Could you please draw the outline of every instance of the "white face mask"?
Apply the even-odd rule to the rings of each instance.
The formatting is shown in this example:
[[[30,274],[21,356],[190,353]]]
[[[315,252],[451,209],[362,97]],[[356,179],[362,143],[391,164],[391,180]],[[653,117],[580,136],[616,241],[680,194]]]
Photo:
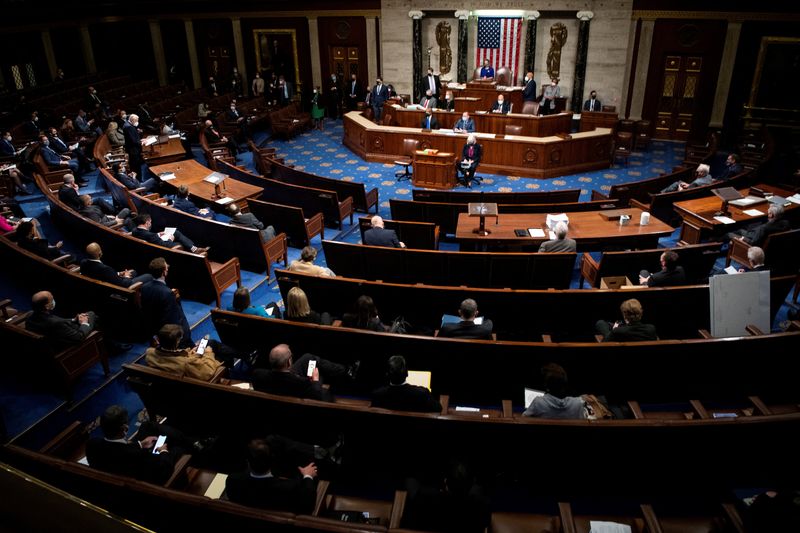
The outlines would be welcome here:
[[[504,100],[497,100],[498,105],[502,105],[504,102]]]
[[[56,303],[55,299],[53,299],[50,304],[49,309],[51,312],[55,309],[56,305]]]

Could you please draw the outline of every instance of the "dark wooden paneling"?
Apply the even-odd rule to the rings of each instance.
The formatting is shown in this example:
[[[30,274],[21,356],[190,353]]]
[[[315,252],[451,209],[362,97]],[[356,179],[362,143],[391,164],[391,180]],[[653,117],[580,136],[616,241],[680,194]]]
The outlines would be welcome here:
[[[86,66],[82,56],[80,32],[78,27],[71,26],[69,27],[60,27],[52,28],[50,32],[52,44],[56,59],[57,66],[63,69],[68,80],[69,79],[86,73]]]
[[[192,78],[188,48],[186,37],[185,25],[183,21],[175,20],[162,20],[160,23],[166,63],[168,71],[173,66],[175,66],[175,76],[169,78],[169,82],[172,83],[183,81],[191,86]]]
[[[149,79],[155,77],[155,66],[150,32],[148,23],[144,20],[112,22],[89,25],[95,61],[98,71],[131,75],[139,79]]]
[[[329,47],[333,46],[358,49],[358,78],[361,84],[366,84],[368,75],[367,69],[368,53],[375,53],[367,49],[366,24],[364,17],[318,17],[319,53],[323,86],[330,77],[331,72],[329,60]],[[349,73],[345,73],[345,82],[350,79]]]
[[[300,81],[303,87],[310,89],[312,83],[311,66],[311,54],[309,42],[308,22],[306,18],[248,18],[241,21],[244,51],[248,74],[251,81],[256,69],[256,51],[253,30],[262,29],[292,29],[296,31],[297,53]],[[300,87],[296,87],[299,93]]]
[[[214,76],[219,88],[223,90],[227,87],[232,69],[236,64],[232,25],[230,19],[201,19],[194,21],[194,32],[202,81],[205,86],[208,76]]]

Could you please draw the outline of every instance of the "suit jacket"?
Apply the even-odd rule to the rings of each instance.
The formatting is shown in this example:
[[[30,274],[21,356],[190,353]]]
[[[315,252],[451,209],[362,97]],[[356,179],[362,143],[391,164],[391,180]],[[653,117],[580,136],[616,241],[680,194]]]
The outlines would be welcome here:
[[[351,79],[347,83],[346,89],[348,93],[348,96],[353,95],[357,101],[362,99],[364,90],[361,86],[360,82],[356,79],[355,81]]]
[[[208,346],[202,355],[198,354],[194,348],[186,348],[176,351],[164,350],[160,348],[150,347],[145,351],[146,361],[148,366],[183,377],[187,377],[204,381],[210,380],[223,363],[216,360],[213,351]]]
[[[96,222],[110,227],[116,223],[115,219],[108,219],[101,208],[95,205],[89,205],[87,206],[82,206],[78,211],[82,216]]]
[[[158,233],[157,233],[137,227],[132,230],[131,235],[141,240],[160,246],[168,248],[172,248],[178,245],[177,241],[162,240]]]
[[[140,155],[142,151],[141,142],[141,138],[139,134],[138,129],[128,122],[127,121],[123,127],[123,134],[125,138],[125,149],[129,156],[136,156]]]
[[[454,129],[460,129],[465,131],[471,133],[475,131],[475,127],[474,120],[470,118],[466,121],[459,119],[454,126]]]
[[[254,478],[247,472],[230,474],[226,481],[226,493],[229,500],[246,506],[290,512],[297,514],[309,514],[313,512],[316,500],[316,480],[308,478],[296,479],[289,479],[273,477],[263,478]]]
[[[121,171],[116,174],[116,179],[122,183],[127,189],[132,190],[136,189],[142,186],[141,182],[136,178],[125,173]]]
[[[16,150],[13,144],[4,138],[0,138],[0,154],[8,156],[12,156],[16,154]]]
[[[92,332],[93,328],[91,325],[81,325],[76,321],[72,319],[64,318],[45,312],[34,311],[32,315],[25,321],[25,326],[27,330],[43,335],[54,348],[61,349],[80,343]]]
[[[63,140],[56,136],[52,137],[49,137],[50,142],[50,146],[56,153],[60,154],[64,154],[69,151],[69,147]]]
[[[385,84],[381,84],[380,89],[376,84],[373,88],[370,94],[370,102],[372,106],[382,107],[388,98],[388,89]]]
[[[462,156],[461,160],[468,159],[472,159],[474,162],[474,167],[478,166],[481,160],[482,154],[482,146],[477,143],[471,146],[475,147],[474,148],[473,153],[473,157],[469,158],[469,148],[470,146],[467,142],[462,149]]]
[[[530,80],[525,86],[522,93],[523,101],[534,101],[537,99],[536,86],[537,88],[535,80]]]
[[[176,324],[182,327],[184,333],[183,346],[189,346],[193,345],[190,326],[182,308],[169,287],[164,283],[156,279],[152,279],[142,285],[140,292],[142,312],[149,325],[148,333],[156,333],[164,324]]]
[[[544,242],[540,246],[538,252],[576,252],[576,240],[569,238],[562,239],[555,239]]]
[[[80,272],[84,275],[108,283],[123,287],[130,287],[133,283],[133,279],[120,276],[116,270],[99,260],[83,259],[80,265]]]
[[[602,105],[601,101],[594,99],[594,105],[592,105],[592,101],[593,100],[589,99],[584,102],[583,109],[585,111],[591,111],[598,112],[602,111]]]
[[[90,466],[99,470],[130,477],[155,484],[163,484],[172,474],[176,454],[172,452],[153,454],[151,450],[141,448],[137,442],[126,443],[110,442],[100,438],[92,438],[86,444],[86,456]]]
[[[679,286],[685,284],[686,280],[685,272],[682,266],[678,265],[673,271],[664,270],[651,274],[648,283],[648,287],[656,287]]]
[[[248,228],[263,230],[265,226],[254,214],[250,213],[241,213],[231,218],[231,222],[232,224]]]
[[[439,125],[438,121],[435,116],[431,115],[429,128],[428,127],[426,123],[427,123],[427,116],[422,119],[420,127],[424,129],[427,128],[433,130],[435,129],[439,129]]]
[[[612,329],[605,337],[603,341],[614,342],[657,341],[656,327],[651,324],[644,324],[640,322],[624,324]]]
[[[722,181],[727,180],[743,172],[743,166],[737,163],[733,163],[735,164],[728,166],[727,164],[724,169],[717,178],[718,180]]]
[[[109,140],[111,147],[115,147],[124,146],[125,142],[125,137],[123,133],[118,129],[114,129],[116,130],[108,131],[106,135]]]
[[[252,373],[254,389],[263,392],[300,398],[306,398],[324,401],[334,401],[329,390],[323,389],[321,381],[312,381],[307,377],[298,375],[292,371],[284,372],[262,369],[257,369]]]
[[[372,394],[372,406],[382,408],[396,410],[422,412],[441,412],[442,408],[440,402],[433,398],[430,392],[427,388],[408,384],[398,385],[391,385],[391,384],[375,390]]]
[[[83,206],[82,202],[80,201],[78,193],[71,187],[64,185],[59,189],[58,194],[59,200],[75,211],[79,211]]]
[[[238,121],[238,119],[243,117],[244,115],[237,108],[235,113],[229,107],[226,111],[225,116],[227,121],[230,122],[234,122]]]
[[[59,249],[50,246],[47,240],[38,238],[31,239],[19,239],[17,242],[18,246],[41,257],[48,259],[53,259],[62,255]]]
[[[775,233],[789,230],[790,226],[787,220],[780,218],[776,219],[774,218],[762,223],[754,226],[747,230],[744,236],[747,242],[756,246],[761,246],[769,235]]]
[[[480,326],[471,321],[462,321],[454,324],[452,323],[442,325],[438,333],[438,337],[477,339],[492,340],[493,322],[485,318]]]
[[[292,83],[286,80],[284,83],[285,88],[280,86],[277,87],[278,100],[285,104],[289,102],[292,98],[294,94],[293,89]]]
[[[60,167],[63,160],[50,146],[41,146],[40,152],[44,160],[48,166],[55,167]]]
[[[365,231],[364,235],[363,244],[367,245],[376,246],[400,248],[399,240],[395,231],[376,227]]]
[[[502,114],[507,114],[510,110],[510,106],[509,102],[503,101],[502,106],[496,101],[494,101],[492,105],[491,111],[494,112],[498,110],[499,109]]]
[[[432,96],[438,99],[440,91],[440,77],[437,75],[433,75],[434,81],[434,86],[432,89]],[[427,90],[431,88],[429,80],[429,76],[425,75],[421,80],[420,87],[420,92],[424,95]]]
[[[437,98],[434,96],[428,97],[424,94],[420,100],[420,105],[424,108],[428,109],[428,108],[432,109],[437,107]]]
[[[206,140],[209,144],[222,143],[222,136],[212,127],[206,127],[204,130],[204,135]]]
[[[184,198],[176,197],[173,201],[173,207],[184,212],[198,216],[209,216],[211,215],[204,215],[200,213],[200,208],[195,205],[189,198]]]

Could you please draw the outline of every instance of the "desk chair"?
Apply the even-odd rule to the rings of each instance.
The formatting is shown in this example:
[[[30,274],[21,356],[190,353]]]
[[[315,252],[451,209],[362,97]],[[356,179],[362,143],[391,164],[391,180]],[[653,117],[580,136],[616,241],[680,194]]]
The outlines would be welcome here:
[[[628,160],[631,153],[633,141],[633,134],[630,132],[624,132],[618,131],[616,135],[616,140],[613,158],[615,162],[617,158],[622,158],[626,167],[628,166]]]
[[[463,185],[468,188],[472,188],[472,182],[476,182],[478,184],[482,184],[482,178],[474,174],[470,177],[467,176],[466,169],[462,166],[462,162],[459,160],[457,167],[457,182]],[[477,167],[474,168],[477,170]]]
[[[404,170],[395,173],[396,181],[411,180],[412,175],[409,171],[409,167],[413,165],[413,157],[419,145],[419,141],[415,139],[404,139],[403,144],[403,157],[394,161],[396,165],[404,166]]]

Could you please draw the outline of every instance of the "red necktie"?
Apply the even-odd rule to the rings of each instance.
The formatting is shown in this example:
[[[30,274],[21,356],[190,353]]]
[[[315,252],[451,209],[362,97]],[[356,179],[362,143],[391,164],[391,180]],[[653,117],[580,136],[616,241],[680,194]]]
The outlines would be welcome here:
[[[470,146],[468,152],[468,156],[471,160],[473,156],[473,146]]]

